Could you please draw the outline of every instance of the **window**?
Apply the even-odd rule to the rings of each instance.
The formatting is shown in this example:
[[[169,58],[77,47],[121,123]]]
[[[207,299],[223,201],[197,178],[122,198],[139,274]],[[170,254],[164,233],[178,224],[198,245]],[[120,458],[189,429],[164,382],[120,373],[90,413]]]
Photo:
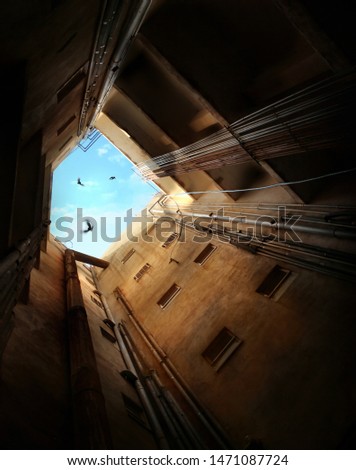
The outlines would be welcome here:
[[[111,342],[114,343],[116,342],[116,340],[115,336],[114,336],[103,328],[101,327],[100,326],[101,333],[103,337],[104,337]]]
[[[289,276],[292,273],[288,270],[280,267],[281,266],[276,265],[264,280],[258,288],[256,292],[261,294],[269,298],[275,295],[277,291],[282,285]]]
[[[63,132],[64,132],[67,127],[75,120],[76,116],[74,115],[73,115],[57,130],[57,134],[58,136]]]
[[[69,143],[72,139],[74,137],[70,136],[59,148],[58,150],[60,151],[64,149]]]
[[[178,237],[178,233],[174,232],[175,233],[172,233],[162,245],[163,248],[166,248],[172,244]]]
[[[224,327],[220,332],[213,340],[210,344],[202,354],[205,360],[217,371],[227,360],[236,349],[242,344],[242,340],[233,334],[231,331]]]
[[[130,398],[124,394],[122,394],[123,400],[129,417],[133,419],[143,426],[147,427],[146,419],[144,411],[142,407]]]
[[[135,249],[131,249],[123,258],[121,261],[122,264],[125,264],[131,257],[135,252]]]
[[[83,66],[64,84],[57,93],[57,102],[61,101],[85,78],[86,74]]]
[[[217,247],[214,245],[210,243],[201,251],[201,253],[195,258],[194,262],[200,265],[203,265],[211,255],[216,249]]]
[[[177,296],[181,289],[182,288],[175,284],[174,283],[160,299],[157,303],[162,309],[164,308]]]
[[[115,323],[111,320],[107,318],[102,321],[109,327],[109,328],[114,329],[115,325]]]
[[[134,277],[134,280],[138,282],[142,277],[151,267],[151,265],[147,263],[146,263]]]
[[[94,286],[95,286],[94,282],[91,277],[87,276],[85,276],[86,280],[91,284]]]
[[[142,235],[147,235],[151,233],[156,227],[156,223],[153,223],[142,232]]]
[[[103,306],[101,302],[95,298],[96,297],[91,296],[91,300],[98,306],[103,309]]]

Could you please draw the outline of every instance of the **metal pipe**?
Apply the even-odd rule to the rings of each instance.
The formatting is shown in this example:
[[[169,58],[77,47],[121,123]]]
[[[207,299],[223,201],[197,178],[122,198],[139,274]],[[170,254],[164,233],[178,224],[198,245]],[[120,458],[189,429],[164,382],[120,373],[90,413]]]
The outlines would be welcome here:
[[[207,411],[202,409],[201,406],[196,398],[190,390],[188,386],[162,349],[156,344],[159,347],[156,349],[152,341],[150,348],[153,353],[169,377],[175,384],[191,407],[218,444],[224,449],[230,448],[228,447],[224,440],[228,441],[224,434],[224,433],[219,424],[209,415]],[[146,334],[144,328],[135,318],[132,310],[128,305],[121,292],[117,291],[120,293],[119,298],[130,318],[147,345],[152,337]],[[218,432],[214,429],[218,429]]]
[[[155,397],[158,405],[165,418],[165,420],[175,441],[180,449],[193,449],[191,444],[186,435],[180,426],[180,424],[175,415],[168,404],[162,391],[157,385],[152,375],[145,376],[147,384],[149,384],[151,392]]]
[[[151,4],[151,0],[139,0],[139,3],[133,16],[128,25],[123,37],[119,40],[110,63],[108,67],[108,71],[103,83],[97,102],[95,111],[89,123],[88,128],[90,129],[95,121],[120,71],[121,66],[128,49],[131,43],[138,31]]]
[[[114,325],[113,330],[126,366],[137,378],[135,382],[135,387],[145,410],[161,449],[168,449],[170,448],[166,439],[164,433],[142,383],[139,377],[139,375],[129,353],[124,341],[121,331],[115,321],[111,312],[111,310],[104,295],[100,290],[99,283],[94,269],[91,269],[93,280],[104,308],[104,311],[107,317]]]
[[[159,389],[179,422],[186,435],[193,444],[195,449],[207,449],[207,447],[201,439],[198,433],[197,433],[171,393],[170,391],[165,388],[159,379],[157,374],[155,370],[151,371],[153,379]]]
[[[176,444],[175,449],[185,449],[189,448],[178,433],[173,417],[169,413],[165,405],[161,395],[155,386],[153,380],[151,376],[145,376],[145,380],[147,385],[154,400],[158,409],[159,409],[161,414],[173,440]]]
[[[74,251],[66,250],[64,254],[67,300],[68,333],[69,341],[70,376],[73,406],[74,433],[75,447],[81,449],[112,449],[109,426],[105,408],[104,398],[101,387],[97,365],[85,308],[78,276]]]
[[[266,237],[266,240],[257,238],[249,234],[240,231],[235,233],[230,231],[222,230],[220,233],[215,227],[209,227],[210,233],[214,236],[218,236],[219,240],[223,239],[227,242],[242,249],[246,249],[256,254],[266,256],[276,260],[284,261],[288,264],[301,267],[327,275],[352,282],[356,282],[355,261],[352,260],[352,255],[340,251],[323,248],[324,257],[319,256],[321,251],[321,247],[299,243],[293,243],[291,249],[289,244],[281,242],[273,242]],[[301,255],[305,257],[313,257],[322,258],[319,263],[311,261],[305,261],[297,257],[289,256],[288,250],[296,250],[299,249]],[[198,228],[193,225],[183,221],[175,219],[176,225],[183,225],[187,228],[194,231],[198,231]],[[243,238],[246,242],[240,243],[239,238]]]
[[[234,217],[213,215],[209,215],[202,213],[193,213],[181,212],[180,216],[204,219],[215,221],[221,221],[231,223],[236,223],[250,225],[255,225],[276,230],[281,230],[329,236],[342,239],[348,239],[352,240],[356,239],[356,232],[355,228],[343,229],[332,227],[319,227],[311,226],[301,223],[296,222],[291,224],[277,221],[272,217],[272,221],[265,220],[267,216],[260,217],[256,213],[256,219],[245,217]],[[176,215],[176,213],[172,211],[160,210],[155,210],[153,211],[167,215]]]
[[[122,332],[124,340],[126,343],[126,345],[132,354],[134,361],[137,367],[141,374],[145,379],[146,384],[157,407],[161,413],[164,420],[174,440],[178,444],[178,448],[183,449],[185,448],[177,434],[175,429],[162,404],[157,395],[156,391],[153,386],[149,376],[146,376],[144,372],[144,367],[136,352],[130,337],[128,333],[127,329],[123,323],[120,323],[119,327]]]

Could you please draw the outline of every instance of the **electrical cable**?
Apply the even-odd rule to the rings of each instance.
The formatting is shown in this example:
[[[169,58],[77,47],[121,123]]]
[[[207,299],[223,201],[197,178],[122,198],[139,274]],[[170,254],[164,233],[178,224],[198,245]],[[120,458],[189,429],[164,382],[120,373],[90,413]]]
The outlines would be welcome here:
[[[355,171],[356,167],[351,168],[346,170],[343,170],[305,179],[292,181],[288,182],[284,182],[276,183],[259,187],[246,188],[242,189],[234,189],[218,190],[202,191],[198,191],[184,192],[175,194],[175,196],[179,196],[195,194],[206,194],[229,193],[234,193],[261,190],[284,186],[299,184],[318,180],[329,177],[347,173]]]

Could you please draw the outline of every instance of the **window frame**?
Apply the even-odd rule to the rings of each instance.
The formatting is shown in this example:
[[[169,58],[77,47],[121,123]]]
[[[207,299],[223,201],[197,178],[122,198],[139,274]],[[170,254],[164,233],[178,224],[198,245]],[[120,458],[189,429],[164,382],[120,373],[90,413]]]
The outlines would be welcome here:
[[[182,289],[181,287],[174,283],[161,297],[157,302],[157,304],[161,309],[165,309],[176,297],[181,291]],[[172,289],[172,293],[168,298],[169,293]],[[164,298],[168,297],[167,298],[167,299]]]
[[[144,274],[148,272],[152,266],[148,263],[145,263],[143,266],[136,274],[133,278],[137,283],[144,275]]]
[[[291,278],[292,272],[289,270],[278,265],[275,265],[272,269],[267,275],[256,290],[257,293],[262,295],[267,298],[274,298],[278,293],[287,280]],[[283,276],[279,280],[277,279],[272,287],[268,286],[273,283],[273,276],[278,276],[276,275],[283,272]]]
[[[202,356],[215,371],[218,371],[226,362],[236,350],[240,347],[243,342],[243,340],[235,335],[228,328],[224,327],[220,331],[212,340],[202,353]],[[225,343],[220,348],[218,351],[219,341],[221,344],[221,338],[219,338],[225,334],[228,337]]]
[[[124,264],[133,256],[136,251],[134,248],[131,248],[125,255],[121,260],[121,263]]]
[[[161,246],[163,248],[167,248],[177,240],[179,236],[178,232],[172,232],[171,236],[170,234],[169,236]]]
[[[205,263],[217,249],[217,246],[212,244],[213,243],[208,243],[204,248],[194,260],[194,264],[195,263],[201,266],[205,264]],[[203,258],[200,262],[200,258],[203,257]],[[206,251],[206,256],[205,254]],[[212,246],[212,250],[211,248]]]

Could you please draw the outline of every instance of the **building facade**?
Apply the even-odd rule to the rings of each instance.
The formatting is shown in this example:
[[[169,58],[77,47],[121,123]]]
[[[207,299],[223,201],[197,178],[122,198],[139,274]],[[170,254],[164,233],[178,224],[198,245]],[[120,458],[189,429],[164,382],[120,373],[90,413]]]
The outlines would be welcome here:
[[[304,0],[229,1],[62,1],[15,2],[2,6],[4,19],[1,61],[5,105],[2,154],[2,224],[0,230],[0,261],[1,440],[3,448],[226,449],[248,448],[271,449],[347,449],[355,446],[355,347],[354,343],[355,265],[355,155],[354,134],[355,72],[354,31],[346,3],[338,8]],[[128,228],[128,232],[100,259],[69,250],[50,235],[51,174],[76,144],[87,145],[97,128],[136,165],[143,178],[155,182],[161,191]]]

